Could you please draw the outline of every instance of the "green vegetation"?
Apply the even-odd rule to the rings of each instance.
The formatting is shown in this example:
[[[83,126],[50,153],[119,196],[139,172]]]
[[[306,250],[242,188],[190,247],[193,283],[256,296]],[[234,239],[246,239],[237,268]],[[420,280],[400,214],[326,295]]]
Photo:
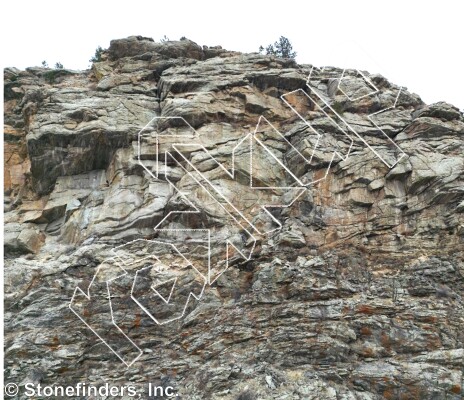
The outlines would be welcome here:
[[[44,73],[43,77],[47,83],[48,82],[50,84],[54,84],[56,80],[56,77],[60,75],[60,71],[64,69],[64,65],[60,62],[56,62],[55,64],[55,68]],[[42,65],[44,65],[43,62]],[[48,63],[47,66],[48,68]]]
[[[93,63],[102,61],[102,55],[104,51],[104,49],[100,46],[98,46],[95,51],[94,57],[93,55],[89,61]]]
[[[58,73],[58,70],[54,69],[54,70],[47,71],[47,72],[43,74],[43,76],[46,82],[47,82],[50,84],[56,83],[55,82],[55,80]]]
[[[291,43],[287,37],[281,36],[274,44],[270,44],[265,48],[262,46],[259,47],[259,52],[264,53],[268,55],[273,55],[278,57],[285,58],[295,59],[297,52],[293,51],[293,47]]]

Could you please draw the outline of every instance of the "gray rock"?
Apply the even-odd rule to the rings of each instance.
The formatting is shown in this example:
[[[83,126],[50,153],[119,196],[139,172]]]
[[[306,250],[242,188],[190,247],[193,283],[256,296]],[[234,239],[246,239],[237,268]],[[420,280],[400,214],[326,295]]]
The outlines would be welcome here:
[[[419,98],[380,76],[362,72],[379,90],[369,96],[369,83],[358,71],[347,70],[340,86],[341,68],[320,69],[271,56],[231,52],[218,47],[202,47],[189,40],[159,42],[136,36],[112,41],[101,62],[94,63],[89,72],[63,71],[52,76],[45,68],[5,69],[5,102],[5,271],[5,382],[51,385],[102,384],[135,385],[146,398],[148,384],[173,387],[182,399],[299,399],[462,398],[464,299],[464,118],[457,108],[443,102],[427,106]],[[95,334],[105,338],[124,360],[141,355],[129,369]],[[90,296],[79,295],[70,302],[77,287]],[[200,301],[192,298],[205,284]],[[319,96],[305,86],[308,80]]]

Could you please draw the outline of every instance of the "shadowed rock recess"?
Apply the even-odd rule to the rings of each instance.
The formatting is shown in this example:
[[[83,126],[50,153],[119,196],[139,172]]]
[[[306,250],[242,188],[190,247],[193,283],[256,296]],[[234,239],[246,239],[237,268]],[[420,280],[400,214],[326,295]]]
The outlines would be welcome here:
[[[269,56],[226,51],[220,47],[201,47],[188,39],[161,43],[140,36],[112,41],[102,58],[86,71],[8,68],[4,70],[5,222],[5,382],[74,385],[81,381],[91,385],[133,385],[145,392],[149,384],[173,387],[181,399],[461,399],[463,395],[464,332],[464,116],[457,108],[444,102],[430,105],[379,75],[347,70],[332,67],[321,69]],[[130,365],[139,347],[141,356],[128,367],[78,317],[69,306],[77,286],[86,292],[95,274],[90,300],[80,296],[73,308]],[[207,244],[197,233],[211,233],[211,268],[216,281],[204,283]],[[256,135],[267,151],[253,153],[242,141],[259,123]],[[257,236],[254,248],[244,228],[245,222],[272,232]],[[265,212],[261,204],[288,204],[292,204]],[[130,296],[134,274],[142,267],[133,289],[139,304]],[[229,265],[226,269],[223,249],[228,240],[235,245],[226,248]],[[358,133],[342,129],[341,117]],[[123,270],[114,265],[122,265],[128,274],[111,282]],[[307,79],[320,95],[317,99],[307,85]],[[189,144],[176,152],[171,143]],[[188,293],[199,293],[205,287],[199,302]],[[242,257],[238,247],[249,251],[249,257]],[[244,215],[240,223],[229,215]],[[140,305],[151,310],[160,325]],[[376,155],[391,161],[392,169]],[[349,157],[333,157],[334,150]],[[293,191],[306,187],[298,197]],[[235,175],[226,174],[234,165]],[[109,298],[114,312],[112,324]]]

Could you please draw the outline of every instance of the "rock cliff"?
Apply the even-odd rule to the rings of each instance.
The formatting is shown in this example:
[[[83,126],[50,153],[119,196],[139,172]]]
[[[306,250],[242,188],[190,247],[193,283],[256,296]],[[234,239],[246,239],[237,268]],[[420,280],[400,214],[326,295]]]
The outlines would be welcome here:
[[[84,382],[91,384],[133,384],[145,391],[147,382],[173,387],[182,399],[461,399],[463,394],[464,336],[464,116],[455,106],[442,102],[426,106],[420,98],[379,75],[333,67],[319,68],[260,54],[242,54],[185,40],[160,43],[140,36],[112,41],[102,58],[86,71],[6,68],[4,72],[5,314],[5,382],[68,385]]]

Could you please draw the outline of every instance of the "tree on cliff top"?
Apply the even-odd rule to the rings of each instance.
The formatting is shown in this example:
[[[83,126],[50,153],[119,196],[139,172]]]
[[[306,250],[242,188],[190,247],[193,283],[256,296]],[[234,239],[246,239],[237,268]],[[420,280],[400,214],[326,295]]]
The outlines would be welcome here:
[[[285,58],[295,59],[297,52],[293,51],[293,47],[289,39],[281,35],[280,38],[274,44],[270,44],[265,48],[262,46],[259,47],[259,52],[261,53],[265,52],[265,54],[269,55],[273,55],[278,57]]]

